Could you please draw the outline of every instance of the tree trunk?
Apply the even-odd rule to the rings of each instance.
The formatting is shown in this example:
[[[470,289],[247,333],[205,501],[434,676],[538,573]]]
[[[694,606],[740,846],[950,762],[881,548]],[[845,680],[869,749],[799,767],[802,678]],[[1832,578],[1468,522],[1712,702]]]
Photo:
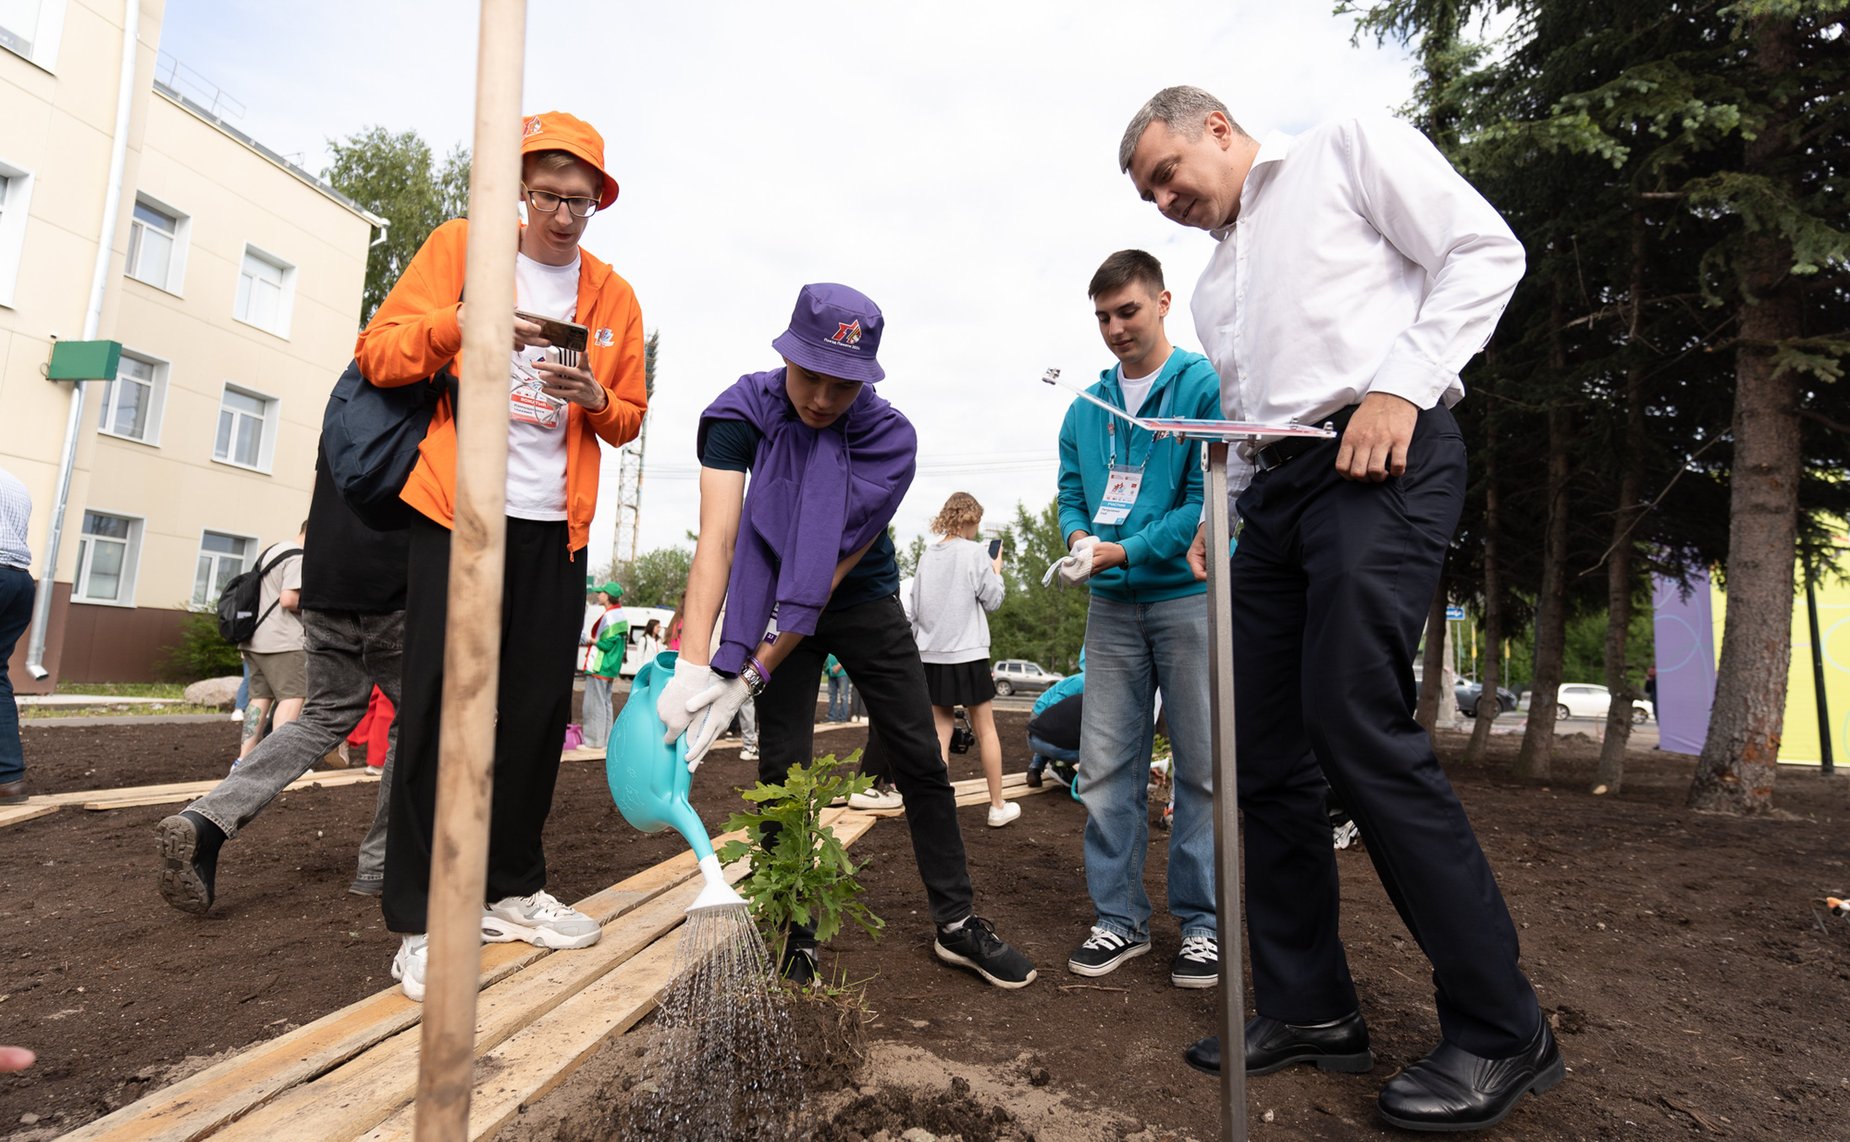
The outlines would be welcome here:
[[[1770,811],[1789,672],[1800,454],[1797,375],[1775,366],[1774,348],[1800,331],[1800,301],[1791,281],[1792,250],[1778,231],[1755,229],[1747,234],[1738,260],[1739,302],[1726,610],[1722,647],[1708,732],[1688,797],[1690,808],[1745,814]],[[1794,65],[1797,30],[1792,20],[1764,16],[1750,24],[1751,59],[1771,92]],[[1757,137],[1746,142],[1744,171],[1764,174],[1789,143],[1790,105],[1777,101]]]
[[[1626,375],[1624,440],[1618,496],[1607,568],[1609,611],[1604,651],[1604,681],[1612,696],[1596,777],[1595,792],[1616,793],[1622,789],[1626,751],[1631,733],[1634,693],[1627,679],[1627,650],[1632,614],[1635,527],[1644,509],[1641,500],[1644,435],[1643,361],[1636,356],[1641,323],[1644,292],[1645,227],[1642,207],[1635,207],[1631,220],[1630,315],[1628,342],[1635,355]]]
[[[1501,683],[1503,622],[1497,536],[1500,522],[1494,417],[1487,407],[1485,414],[1486,446],[1484,450],[1485,506],[1483,552],[1483,613],[1485,648],[1480,670],[1482,688],[1472,732],[1465,754],[1467,764],[1482,761],[1496,718],[1502,713],[1497,691]]]
[[[1429,609],[1422,660],[1422,682],[1416,702],[1415,719],[1430,736],[1434,733],[1440,708],[1440,696],[1444,688],[1447,579],[1442,571],[1439,584]]]
[[[1547,520],[1539,594],[1536,607],[1535,666],[1530,709],[1515,769],[1519,775],[1537,778],[1550,777],[1556,720],[1557,691],[1561,682],[1565,644],[1568,525],[1567,485],[1569,476],[1568,444],[1572,417],[1562,394],[1550,400],[1547,415],[1548,449]],[[1566,353],[1557,332],[1549,355],[1557,378],[1566,377]],[[1558,332],[1563,322],[1560,286],[1557,282],[1550,326]]]

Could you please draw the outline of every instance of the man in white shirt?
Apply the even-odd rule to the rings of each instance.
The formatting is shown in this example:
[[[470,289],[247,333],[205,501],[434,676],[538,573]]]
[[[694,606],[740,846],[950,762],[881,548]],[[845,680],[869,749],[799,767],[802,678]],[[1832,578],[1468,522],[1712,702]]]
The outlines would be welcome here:
[[[1130,121],[1118,157],[1140,195],[1176,223],[1210,231],[1219,243],[1192,297],[1198,337],[1220,376],[1223,414],[1244,421],[1329,423],[1342,431],[1337,441],[1291,440],[1245,451],[1231,473],[1240,531],[1231,571],[1240,805],[1244,811],[1248,922],[1257,1017],[1247,1024],[1244,1063],[1250,1076],[1307,1061],[1327,1070],[1368,1071],[1374,1060],[1338,932],[1338,879],[1325,811],[1324,776],[1355,817],[1388,895],[1433,965],[1442,1044],[1384,1085],[1377,1106],[1388,1123],[1413,1130],[1469,1131],[1498,1123],[1525,1093],[1546,1091],[1565,1071],[1533,989],[1518,967],[1518,938],[1487,861],[1413,711],[1412,657],[1464,499],[1464,443],[1448,408],[1464,395],[1457,371],[1484,345],[1523,272],[1523,250],[1495,210],[1412,128],[1391,120],[1347,120],[1256,141],[1204,90],[1178,86],[1160,92]],[[1185,1054],[1198,1069],[1219,1071],[1219,1041],[1210,1037]],[[1189,560],[1205,578],[1205,538],[1198,532]]]

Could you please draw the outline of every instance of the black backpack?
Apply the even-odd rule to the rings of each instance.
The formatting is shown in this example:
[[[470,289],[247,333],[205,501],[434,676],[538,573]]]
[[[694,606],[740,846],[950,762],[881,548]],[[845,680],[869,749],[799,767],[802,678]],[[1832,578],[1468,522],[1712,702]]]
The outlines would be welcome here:
[[[233,645],[241,645],[250,641],[260,624],[280,602],[280,598],[259,615],[257,609],[261,602],[263,577],[284,560],[302,553],[301,547],[291,546],[278,553],[272,560],[258,568],[238,574],[227,581],[217,602],[216,613],[217,628],[222,638]]]
[[[414,511],[399,496],[418,459],[418,449],[428,432],[433,411],[442,395],[450,393],[455,411],[455,382],[447,367],[428,380],[397,387],[378,387],[367,381],[354,360],[335,384],[324,413],[321,444],[336,490],[363,524],[378,531],[408,528]]]

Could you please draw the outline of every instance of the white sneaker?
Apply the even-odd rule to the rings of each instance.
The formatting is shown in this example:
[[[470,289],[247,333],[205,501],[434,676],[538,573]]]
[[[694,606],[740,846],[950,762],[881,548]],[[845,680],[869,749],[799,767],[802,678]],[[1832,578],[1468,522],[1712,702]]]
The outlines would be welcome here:
[[[565,905],[543,890],[529,896],[504,898],[484,910],[481,925],[484,942],[508,942],[519,940],[550,949],[578,949],[595,944],[601,938],[601,927],[592,918]]]
[[[903,796],[895,789],[889,788],[883,789],[877,785],[867,790],[851,795],[848,800],[849,807],[859,810],[885,810],[900,809],[904,807]]]
[[[1018,802],[1005,802],[999,807],[991,806],[988,811],[987,822],[990,827],[998,828],[1008,825],[1019,817],[1021,812]]]
[[[424,934],[401,937],[401,945],[394,958],[391,968],[392,978],[399,981],[405,996],[416,1002],[423,1003],[428,957],[428,936]]]

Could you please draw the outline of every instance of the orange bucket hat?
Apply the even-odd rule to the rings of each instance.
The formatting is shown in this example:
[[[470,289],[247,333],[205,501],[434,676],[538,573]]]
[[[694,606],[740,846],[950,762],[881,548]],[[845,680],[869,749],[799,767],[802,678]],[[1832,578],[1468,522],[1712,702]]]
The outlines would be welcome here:
[[[604,142],[600,133],[581,119],[561,111],[549,111],[526,117],[523,122],[522,155],[539,151],[557,150],[568,153],[596,169],[602,178],[602,188],[598,201],[599,209],[607,209],[618,199],[619,184],[604,166]]]

